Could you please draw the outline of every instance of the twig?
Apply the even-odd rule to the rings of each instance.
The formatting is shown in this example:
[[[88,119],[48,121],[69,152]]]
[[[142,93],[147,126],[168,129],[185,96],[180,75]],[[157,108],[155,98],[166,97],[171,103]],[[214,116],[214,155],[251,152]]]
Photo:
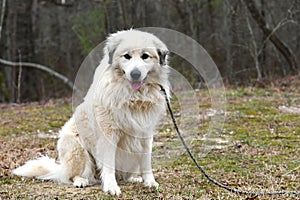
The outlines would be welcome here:
[[[19,58],[19,65],[18,78],[17,91],[18,89],[17,98],[17,103],[20,103],[21,101],[21,85],[22,69],[21,54],[20,50],[18,50]]]
[[[27,62],[14,62],[2,59],[1,57],[0,59],[0,63],[1,63],[8,66],[17,66],[22,65],[24,67],[29,67],[41,70],[42,71],[44,71],[60,79],[66,84],[68,85],[70,89],[78,90],[75,85],[74,85],[72,81],[71,81],[65,76],[53,70],[46,66],[39,64]]]

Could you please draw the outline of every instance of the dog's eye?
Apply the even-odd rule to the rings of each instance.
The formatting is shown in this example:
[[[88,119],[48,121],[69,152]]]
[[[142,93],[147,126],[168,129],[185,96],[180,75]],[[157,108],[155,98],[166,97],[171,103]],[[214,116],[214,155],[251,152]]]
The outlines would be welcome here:
[[[126,55],[123,55],[125,59],[130,60],[131,58],[132,57],[128,54],[124,54]]]
[[[148,54],[144,53],[145,54],[142,54],[141,58],[144,60],[150,57]]]

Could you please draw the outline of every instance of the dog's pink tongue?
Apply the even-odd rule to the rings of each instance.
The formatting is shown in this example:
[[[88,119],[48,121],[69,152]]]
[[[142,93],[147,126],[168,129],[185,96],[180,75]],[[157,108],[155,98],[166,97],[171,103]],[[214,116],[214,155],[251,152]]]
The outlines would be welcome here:
[[[143,83],[144,82],[131,82],[131,85],[133,90],[137,91],[142,87]]]

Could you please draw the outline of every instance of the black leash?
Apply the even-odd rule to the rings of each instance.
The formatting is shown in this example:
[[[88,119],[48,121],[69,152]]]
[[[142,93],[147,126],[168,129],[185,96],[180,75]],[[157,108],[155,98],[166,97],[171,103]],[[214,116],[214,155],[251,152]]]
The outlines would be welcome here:
[[[278,195],[287,194],[300,195],[300,191],[286,191],[262,192],[248,191],[240,190],[233,188],[232,188],[221,183],[214,179],[208,174],[206,172],[201,165],[200,165],[192,154],[191,150],[189,148],[186,144],[185,141],[182,136],[180,131],[179,130],[174,114],[171,108],[169,100],[167,96],[167,94],[164,88],[160,85],[162,91],[163,91],[167,105],[168,109],[170,114],[176,131],[185,149],[193,161],[204,176],[212,183],[220,187],[233,193],[249,195],[257,196],[260,195]]]

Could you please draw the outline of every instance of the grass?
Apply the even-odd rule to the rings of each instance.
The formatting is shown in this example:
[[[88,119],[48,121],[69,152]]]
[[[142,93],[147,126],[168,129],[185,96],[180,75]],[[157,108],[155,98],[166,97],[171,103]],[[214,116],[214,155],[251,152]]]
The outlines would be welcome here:
[[[300,91],[294,88],[290,90],[283,90],[273,87],[269,89],[253,88],[248,88],[227,89],[227,105],[226,118],[222,131],[222,135],[215,133],[205,135],[208,129],[210,118],[205,116],[205,110],[210,109],[210,101],[207,91],[199,91],[200,110],[203,115],[198,122],[189,122],[190,126],[184,126],[184,122],[181,118],[181,126],[186,131],[184,135],[195,156],[208,173],[217,180],[227,185],[237,189],[256,191],[277,190],[300,191],[300,185],[300,129],[299,114],[284,112],[278,108],[283,105],[289,107],[299,105]],[[43,105],[36,103],[13,105],[0,104],[0,167],[0,199],[116,199],[103,193],[100,184],[81,189],[66,185],[57,184],[50,181],[44,181],[22,178],[11,175],[10,170],[22,164],[29,159],[35,158],[42,154],[46,154],[52,157],[56,157],[56,132],[72,114],[70,103],[66,101],[56,100]],[[252,199],[249,195],[238,195],[230,193],[209,183],[200,173],[183,149],[174,131],[169,116],[162,120],[159,132],[155,136],[153,152],[153,164],[154,174],[160,185],[158,190],[144,188],[141,184],[120,183],[122,194],[118,199]],[[255,197],[254,199],[296,199],[300,197],[293,195],[266,196]],[[180,113],[180,106],[173,102],[174,113]],[[225,143],[220,144],[219,138],[224,139]]]

